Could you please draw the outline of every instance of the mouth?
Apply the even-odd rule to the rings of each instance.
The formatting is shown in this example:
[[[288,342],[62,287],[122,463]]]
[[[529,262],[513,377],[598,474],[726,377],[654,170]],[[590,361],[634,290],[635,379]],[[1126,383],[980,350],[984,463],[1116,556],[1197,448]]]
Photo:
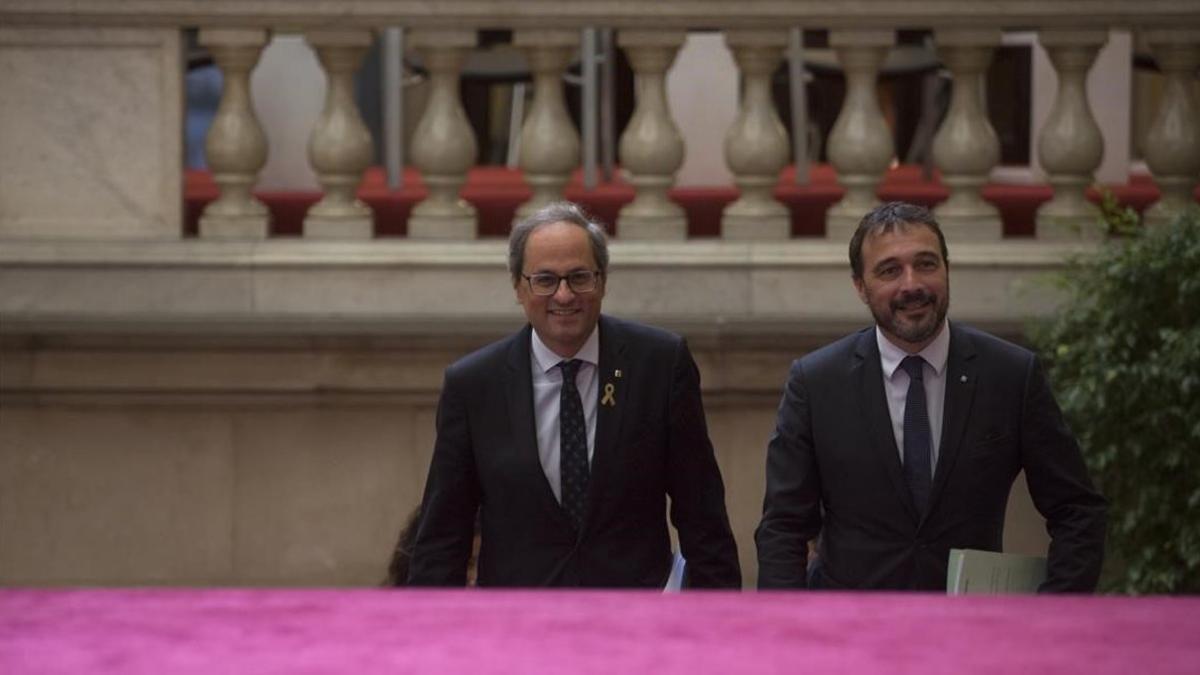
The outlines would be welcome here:
[[[936,298],[928,294],[923,293],[918,295],[902,298],[891,304],[893,312],[917,313],[921,313],[935,305]]]
[[[901,304],[897,306],[895,310],[908,313],[920,313],[931,307],[933,303],[930,301],[925,302]]]
[[[564,309],[549,309],[548,311],[549,315],[559,317],[569,317],[577,314],[582,310],[575,308],[573,309],[569,308]]]

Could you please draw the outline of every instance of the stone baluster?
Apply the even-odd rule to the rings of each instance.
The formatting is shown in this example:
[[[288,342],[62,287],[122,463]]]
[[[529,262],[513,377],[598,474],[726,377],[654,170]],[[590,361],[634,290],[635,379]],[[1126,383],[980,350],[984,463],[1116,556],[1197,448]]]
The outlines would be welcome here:
[[[374,147],[371,136],[358,110],[354,94],[354,75],[372,41],[371,32],[364,30],[330,30],[311,30],[305,34],[307,42],[313,47],[326,74],[327,82],[324,106],[311,134],[308,146],[309,160],[325,193],[322,199],[309,210],[304,221],[304,235],[309,238],[326,239],[365,239],[373,236],[373,222],[371,210],[355,197],[363,172],[373,160]]]
[[[268,237],[269,215],[266,207],[250,194],[266,161],[268,144],[251,102],[249,77],[269,38],[267,30],[251,29],[201,29],[198,40],[212,55],[223,76],[223,91],[217,112],[210,127],[205,143],[206,159],[220,191],[218,199],[207,206],[199,222],[200,237],[218,239],[262,239]]]
[[[628,30],[618,33],[618,44],[626,52],[635,75],[636,102],[634,112],[619,142],[620,161],[636,191],[635,199],[621,210],[619,217],[619,236],[628,239],[685,239],[687,232],[686,216],[682,208],[668,199],[667,194],[683,161],[684,142],[672,119],[666,95],[665,75],[687,35],[681,30]]]
[[[562,198],[562,191],[572,172],[579,164],[581,149],[579,135],[570,118],[564,100],[562,76],[576,50],[579,40],[579,31],[549,30],[517,30],[514,35],[513,43],[525,53],[533,79],[533,103],[521,129],[519,163],[533,192],[532,198],[520,206],[516,213],[519,219],[552,202]]]
[[[1144,213],[1145,223],[1150,226],[1166,224],[1187,206],[1195,203],[1193,192],[1200,173],[1200,109],[1192,92],[1193,77],[1200,65],[1200,30],[1153,30],[1146,32],[1145,37],[1165,78],[1162,96],[1154,119],[1146,135],[1143,146],[1145,159],[1162,194],[1161,198]]]
[[[458,195],[466,180],[467,172],[476,160],[478,150],[476,140],[460,98],[459,87],[460,72],[468,51],[476,45],[475,30],[438,29],[413,32],[410,42],[419,52],[429,73],[430,92],[428,102],[415,130],[411,146],[412,163],[421,171],[429,196],[414,208],[408,222],[408,236],[414,238],[470,239],[476,236],[476,210]]]
[[[835,49],[846,79],[846,95],[828,142],[828,156],[847,194],[829,210],[826,220],[827,238],[837,241],[847,241],[863,215],[879,203],[874,193],[894,158],[894,143],[877,98],[876,80],[879,69],[895,39],[892,31],[868,30],[835,30],[830,32],[830,43]]]
[[[1092,113],[1086,92],[1086,78],[1099,50],[1107,40],[1107,32],[1102,30],[1074,31],[1042,31],[1038,38],[1046,50],[1058,76],[1058,87],[1054,105],[1038,137],[1038,157],[1048,181],[1054,188],[1054,198],[1040,207],[1037,216],[1037,237],[1044,239],[1064,239],[1095,238],[1103,235],[1099,220],[1099,209],[1085,199],[1085,191],[1094,180],[1094,172],[1102,161],[1104,147],[1102,133]]]
[[[787,133],[775,110],[771,93],[771,78],[788,43],[788,32],[782,29],[777,31],[730,31],[725,33],[725,39],[742,73],[743,83],[739,114],[725,136],[724,147],[725,156],[741,194],[738,200],[725,209],[722,220],[722,235],[727,239],[786,239],[790,237],[791,227],[789,212],[772,194],[780,173],[789,160],[790,143]]]
[[[1003,234],[999,210],[981,198],[980,191],[1000,157],[1000,142],[987,117],[985,99],[985,73],[1001,40],[999,29],[939,30],[936,34],[939,56],[953,75],[953,92],[948,112],[933,140],[932,147],[933,157],[942,174],[942,181],[949,189],[949,199],[935,208],[935,214],[947,237],[952,241],[969,240],[999,240]]]

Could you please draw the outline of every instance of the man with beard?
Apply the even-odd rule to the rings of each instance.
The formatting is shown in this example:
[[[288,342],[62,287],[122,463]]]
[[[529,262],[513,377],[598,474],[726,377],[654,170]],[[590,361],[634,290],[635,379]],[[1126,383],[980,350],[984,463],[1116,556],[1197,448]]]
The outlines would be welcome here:
[[[765,512],[756,533],[760,588],[886,589],[944,590],[950,548],[1001,550],[1006,503],[1016,474],[1024,469],[1035,506],[1046,519],[1051,540],[1044,591],[1089,592],[1096,586],[1103,556],[1106,504],[1090,481],[1077,443],[1066,425],[1033,353],[980,331],[946,319],[949,302],[948,254],[941,228],[926,208],[895,202],[878,207],[863,218],[849,244],[853,284],[877,323],[793,362],[768,448]],[[816,554],[809,562],[809,542],[816,540]]]

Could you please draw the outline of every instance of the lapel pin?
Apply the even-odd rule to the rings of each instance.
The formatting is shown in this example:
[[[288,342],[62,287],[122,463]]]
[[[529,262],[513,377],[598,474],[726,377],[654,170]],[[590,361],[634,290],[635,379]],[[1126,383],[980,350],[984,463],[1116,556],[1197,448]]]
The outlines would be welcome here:
[[[614,369],[614,377],[618,379],[622,377],[622,372],[620,369],[616,369],[615,371]]]
[[[615,386],[611,383],[605,383],[604,388],[603,395],[600,401],[602,405],[609,406],[615,406]]]
[[[960,378],[960,382],[962,383],[966,383],[968,381],[968,377],[966,375],[962,375]]]

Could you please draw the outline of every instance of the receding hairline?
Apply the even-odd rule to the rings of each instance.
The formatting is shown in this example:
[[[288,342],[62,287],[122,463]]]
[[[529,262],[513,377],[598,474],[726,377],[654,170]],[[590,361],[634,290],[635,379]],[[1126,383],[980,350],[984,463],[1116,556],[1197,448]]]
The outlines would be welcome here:
[[[862,252],[865,253],[868,242],[877,240],[881,237],[898,233],[902,234],[915,229],[925,229],[930,233],[933,239],[929,250],[944,264],[948,266],[948,261],[942,252],[939,240],[937,236],[937,230],[927,223],[916,221],[896,221],[881,224],[865,231],[862,240]],[[865,273],[867,269],[864,263],[863,272]],[[878,262],[887,261],[887,257]]]
[[[863,216],[851,237],[849,252],[852,277],[857,279],[861,277],[864,271],[862,255],[866,239],[897,231],[907,231],[909,227],[923,225],[933,232],[938,241],[937,251],[945,265],[949,266],[949,255],[943,232],[936,219],[928,208],[907,202],[894,201],[879,205]]]
[[[878,224],[866,229],[863,237],[864,241],[869,238],[891,233],[902,230],[904,231],[914,228],[923,228],[929,230],[936,238],[937,234],[937,230],[931,224],[919,221],[901,220],[897,220]]]
[[[603,274],[607,274],[608,262],[607,237],[604,228],[589,214],[577,204],[561,200],[544,206],[516,224],[510,232],[508,256],[509,270],[514,283],[518,283],[524,271],[525,255],[529,238],[545,226],[559,223],[578,226],[585,234],[588,239],[594,266]]]
[[[530,230],[524,242],[524,250],[523,252],[527,254],[530,243],[540,233],[557,228],[565,228],[569,231],[577,231],[582,238],[594,265],[599,265],[587,226],[568,220],[558,220],[534,225]]]
[[[587,250],[587,254],[591,259],[589,269],[599,269],[600,265],[592,238],[587,225],[564,219],[535,224],[529,230],[524,239],[521,255],[523,266],[528,263],[528,249],[534,238],[544,231],[560,228],[566,228],[568,232],[577,231],[582,238],[582,242]],[[531,270],[521,269],[520,274],[535,274],[542,270]],[[522,277],[518,276],[513,279],[514,287],[520,284]]]

